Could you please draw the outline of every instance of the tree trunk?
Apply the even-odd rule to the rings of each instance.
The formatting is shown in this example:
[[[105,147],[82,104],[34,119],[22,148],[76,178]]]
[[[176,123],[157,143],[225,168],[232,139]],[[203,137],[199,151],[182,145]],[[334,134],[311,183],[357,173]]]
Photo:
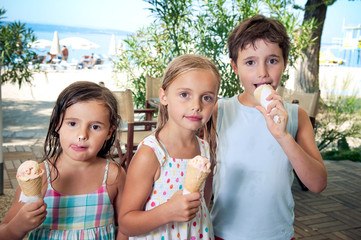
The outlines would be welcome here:
[[[303,50],[303,57],[299,58],[296,68],[295,81],[295,88],[309,93],[315,91],[319,89],[319,55],[321,42],[321,38],[327,9],[326,0],[308,0],[305,6],[304,18],[303,22],[312,20],[312,18],[316,19],[317,25],[312,34],[312,39],[316,39],[314,44],[310,44],[307,48]]]
[[[4,169],[3,150],[3,146],[2,148],[3,142],[3,126],[2,107],[2,100],[1,85],[2,87],[1,70],[2,65],[0,62],[0,148],[1,146],[0,153],[0,195],[3,195],[4,193],[4,175],[3,173]]]

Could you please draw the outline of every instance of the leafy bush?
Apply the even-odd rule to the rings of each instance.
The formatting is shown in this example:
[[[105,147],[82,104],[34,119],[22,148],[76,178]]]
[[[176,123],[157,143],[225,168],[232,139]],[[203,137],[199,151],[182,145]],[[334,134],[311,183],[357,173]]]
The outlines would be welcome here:
[[[326,97],[321,100],[321,104],[317,118],[315,130],[316,134],[316,139],[319,150],[321,151],[331,147],[335,148],[338,144],[338,150],[349,150],[346,139],[351,137],[356,138],[361,138],[361,99],[355,94],[350,96],[331,93],[328,93]],[[351,79],[340,80],[344,81],[343,89],[347,89]],[[335,76],[335,83],[339,80]]]
[[[130,83],[128,87],[132,89],[137,107],[143,106],[145,91],[145,76],[162,77],[165,68],[172,59],[180,55],[188,53],[195,53],[204,55],[213,60],[218,67],[222,77],[222,83],[220,92],[221,96],[229,97],[243,91],[237,76],[233,72],[229,62],[226,43],[229,35],[236,25],[242,20],[259,13],[279,19],[285,25],[292,40],[292,46],[289,61],[291,67],[300,54],[299,50],[312,42],[310,32],[314,26],[313,22],[302,25],[298,23],[298,18],[296,14],[292,13],[293,1],[285,0],[252,0],[248,1],[238,0],[211,0],[187,1],[144,0],[151,5],[150,9],[156,20],[147,27],[130,36],[125,40],[126,50],[119,54],[114,63],[116,70],[125,74]],[[282,81],[286,81],[287,72]]]
[[[334,149],[329,151],[326,151],[322,152],[322,155],[323,159],[332,160],[349,160],[354,161],[361,162],[361,147],[359,147],[352,150],[351,149],[347,150],[338,150]]]
[[[29,43],[36,40],[32,30],[25,27],[25,24],[21,24],[20,22],[16,22],[4,24],[2,20],[6,10],[0,8],[0,61],[1,83],[7,82],[16,83],[21,87],[22,82],[30,82],[32,75],[28,65],[32,60],[36,58],[36,53],[29,48]]]

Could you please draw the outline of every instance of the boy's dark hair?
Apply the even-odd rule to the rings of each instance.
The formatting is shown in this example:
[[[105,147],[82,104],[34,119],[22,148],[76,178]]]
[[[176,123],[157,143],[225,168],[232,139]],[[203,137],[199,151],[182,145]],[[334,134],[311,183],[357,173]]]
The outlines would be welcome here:
[[[102,149],[98,152],[97,156],[104,158],[108,155],[115,140],[119,120],[117,100],[109,89],[92,82],[84,81],[77,81],[79,82],[72,83],[61,92],[57,99],[50,118],[49,128],[44,145],[44,155],[43,160],[48,160],[54,157],[54,161],[52,162],[48,161],[55,166],[55,163],[62,151],[58,131],[63,124],[64,116],[66,109],[79,102],[95,100],[103,102],[105,107],[109,110],[109,117],[110,127],[114,127],[114,130],[109,140],[105,141]]]
[[[271,18],[267,18],[262,15],[256,15],[241,22],[240,22],[238,26],[234,29],[228,38],[227,45],[228,43],[229,56],[236,64],[239,50],[244,50],[250,43],[254,48],[256,40],[262,39],[272,43],[277,43],[282,50],[285,65],[287,64],[290,48],[290,40],[285,27],[281,22],[275,19]]]

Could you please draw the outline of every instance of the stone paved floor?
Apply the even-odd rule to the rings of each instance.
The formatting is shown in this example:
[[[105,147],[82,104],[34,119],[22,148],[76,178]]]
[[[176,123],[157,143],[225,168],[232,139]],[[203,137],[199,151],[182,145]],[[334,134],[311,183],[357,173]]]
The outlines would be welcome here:
[[[295,239],[309,240],[332,239],[344,239],[357,240],[361,239],[361,163],[357,163],[349,161],[325,161],[328,172],[328,185],[325,191],[320,194],[314,194],[308,191],[302,191],[296,180],[292,188],[296,205],[295,208],[295,221],[294,225],[295,231]],[[4,157],[4,186],[5,190],[15,189],[18,185],[15,176],[16,170],[23,161],[30,159],[40,160],[42,156],[42,146],[40,144],[31,146],[25,145],[7,146],[3,147]]]

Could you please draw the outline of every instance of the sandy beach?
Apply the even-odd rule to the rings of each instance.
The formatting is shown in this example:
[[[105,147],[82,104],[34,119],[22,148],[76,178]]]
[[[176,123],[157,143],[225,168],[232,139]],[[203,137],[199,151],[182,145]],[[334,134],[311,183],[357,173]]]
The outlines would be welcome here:
[[[70,84],[76,81],[89,81],[97,83],[102,82],[111,90],[121,89],[125,86],[121,84],[126,81],[122,75],[114,73],[111,68],[102,70],[93,69],[75,70],[64,70],[50,71],[34,72],[31,84],[26,83],[22,85],[20,89],[19,89],[18,85],[7,83],[2,85],[2,100],[48,101],[55,101],[61,91]]]

